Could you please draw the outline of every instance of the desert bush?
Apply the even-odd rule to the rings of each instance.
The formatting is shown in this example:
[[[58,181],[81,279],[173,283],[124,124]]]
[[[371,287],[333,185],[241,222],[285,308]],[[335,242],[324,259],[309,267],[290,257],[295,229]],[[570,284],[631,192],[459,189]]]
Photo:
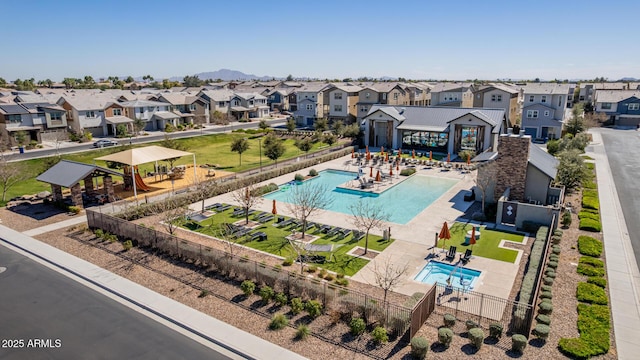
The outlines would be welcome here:
[[[502,324],[498,323],[493,323],[489,325],[489,330],[490,334],[489,337],[496,339],[501,338],[503,331],[504,328]]]
[[[540,339],[545,340],[547,339],[549,334],[550,328],[548,325],[542,324],[537,324],[531,333],[535,336]]]
[[[564,338],[560,339],[558,346],[561,352],[572,357],[583,359],[598,355],[608,353],[610,346],[610,314],[608,306],[602,305],[598,305],[578,304],[577,308],[578,312],[578,320],[577,324],[580,338]]]
[[[250,296],[254,292],[256,287],[254,283],[250,280],[246,280],[242,282],[240,286],[245,296]]]
[[[599,211],[595,210],[584,209],[579,212],[578,216],[579,220],[585,219],[589,219],[597,221],[600,221],[600,217],[598,212]]]
[[[296,173],[294,176],[294,180],[298,181],[302,181],[304,180],[304,176],[302,174]]]
[[[512,346],[511,350],[515,352],[522,353],[526,347],[527,343],[527,339],[524,335],[518,334],[514,334],[512,337]]]
[[[319,302],[314,300],[309,300],[311,301],[307,301],[305,305],[305,309],[309,315],[313,318],[316,318],[322,314],[322,306]]]
[[[550,324],[551,320],[549,316],[548,315],[540,314],[536,317],[536,321],[541,324],[548,325]]]
[[[339,278],[335,280],[335,282],[336,284],[341,286],[346,287],[349,285],[349,281],[347,279],[343,278]]]
[[[366,326],[365,321],[361,318],[353,318],[349,323],[351,335],[352,334],[356,336],[363,334],[366,328]]]
[[[595,258],[586,256],[582,256],[579,260],[577,271],[579,274],[587,276],[604,276],[605,273],[603,261]]]
[[[384,327],[380,326],[378,326],[374,328],[374,329],[371,333],[371,335],[373,339],[376,344],[384,344],[388,342],[388,335],[387,331]]]
[[[563,231],[560,229],[556,229],[553,231],[553,235],[555,236],[559,236],[562,237],[563,235]]]
[[[556,261],[549,261],[547,265],[549,268],[556,269],[558,265],[558,262]]]
[[[449,328],[445,327],[438,329],[438,340],[445,348],[449,348],[450,345],[453,338],[453,331]]]
[[[594,277],[589,277],[587,281],[588,283],[596,285],[602,288],[606,288],[607,282],[608,281],[604,278],[600,277]]]
[[[288,301],[287,295],[282,292],[279,292],[275,294],[274,298],[274,302],[279,305],[282,306],[286,305]]]
[[[602,305],[608,305],[608,299],[604,289],[595,284],[589,283],[580,282],[577,287],[576,296],[578,301],[595,304]]]
[[[312,176],[317,176],[318,174],[318,173],[315,169],[311,168],[313,169],[310,169],[308,175],[314,177]]]
[[[542,293],[541,291],[540,298],[545,299],[545,298],[548,299],[552,299],[552,293],[549,291],[543,291]]]
[[[292,314],[296,315],[300,313],[304,308],[304,304],[300,298],[294,298],[292,299],[291,300],[291,310]]]
[[[578,250],[580,254],[590,256],[597,257],[601,256],[603,250],[603,246],[602,242],[592,237],[588,236],[579,236],[578,241]]]
[[[474,328],[478,327],[478,324],[475,322],[471,320],[467,320],[465,321],[465,325],[468,331]]]
[[[400,171],[400,175],[403,176],[409,176],[415,173],[416,171],[416,169],[414,168],[405,168]]]
[[[283,266],[291,266],[293,263],[293,258],[285,258],[287,259],[283,260],[282,265]]]
[[[69,206],[68,209],[68,211],[74,214],[76,214],[80,213],[81,209],[80,207],[76,206]]]
[[[419,360],[425,359],[429,348],[429,342],[423,337],[415,337],[411,339],[411,355],[416,359],[421,359]]]
[[[479,350],[481,348],[484,341],[484,333],[482,329],[476,327],[469,330],[468,334],[470,342],[474,347]]]
[[[289,321],[285,315],[283,314],[275,314],[272,318],[270,323],[269,325],[269,329],[274,330],[279,330],[284,328],[288,325]]]
[[[545,301],[544,301],[539,304],[539,313],[546,315],[550,315],[553,311],[553,307],[551,302]]]
[[[558,255],[561,253],[561,247],[558,245],[553,245],[552,248],[552,253]]]
[[[296,338],[302,340],[307,339],[311,332],[309,328],[306,324],[302,324],[300,325],[299,325],[296,331]]]
[[[131,240],[127,240],[122,243],[123,249],[125,251],[129,251],[133,246],[133,244]]]
[[[564,211],[562,215],[561,222],[561,223],[564,227],[568,227],[571,225],[572,221],[572,217],[571,212],[567,211]]]
[[[597,210],[599,210],[599,202],[598,197],[594,196],[583,196],[582,201],[582,208],[592,209]]]
[[[444,322],[444,326],[449,328],[453,328],[455,326],[456,320],[455,316],[451,314],[445,314],[443,318]]]
[[[601,221],[588,218],[581,218],[579,224],[579,229],[581,230],[593,232],[600,232],[602,229]]]
[[[554,281],[554,278],[546,277],[543,278],[543,283],[546,285],[550,286],[553,285]]]
[[[328,281],[333,281],[334,279],[334,275],[330,273],[329,273],[323,278]]]

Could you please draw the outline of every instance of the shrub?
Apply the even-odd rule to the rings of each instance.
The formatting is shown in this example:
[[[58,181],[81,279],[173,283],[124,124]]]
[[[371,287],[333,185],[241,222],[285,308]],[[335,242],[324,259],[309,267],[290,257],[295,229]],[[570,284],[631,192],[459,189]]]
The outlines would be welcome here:
[[[579,229],[581,230],[593,232],[600,232],[602,227],[600,221],[592,219],[586,218],[582,218],[584,219],[580,219],[579,225]]]
[[[599,210],[599,202],[597,197],[593,196],[583,196],[582,201],[582,208],[592,209],[597,210]]]
[[[133,246],[133,244],[131,240],[127,240],[122,243],[123,249],[125,251],[129,251]]]
[[[480,349],[484,341],[484,333],[482,329],[476,327],[469,330],[468,334],[469,338],[471,344],[477,348],[475,349]]]
[[[328,274],[328,271],[327,270],[323,268],[323,270],[322,268],[318,274],[318,277],[323,278]]]
[[[572,221],[572,217],[571,212],[568,211],[564,211],[562,215],[561,222],[564,227],[568,227],[571,225]]]
[[[312,318],[316,318],[321,315],[322,311],[322,306],[319,302],[314,300],[311,300],[305,303],[305,309]]]
[[[68,211],[74,214],[76,214],[80,213],[81,209],[77,206],[69,206],[68,209]]]
[[[335,282],[336,284],[341,286],[346,287],[348,286],[349,282],[347,279],[343,278],[339,278],[335,280]]]
[[[279,293],[275,294],[274,299],[275,303],[281,306],[283,306],[287,304],[288,300],[287,295],[282,292],[277,292]]]
[[[465,323],[467,330],[470,330],[474,328],[478,327],[478,324],[475,322],[471,320],[466,320]]]
[[[548,325],[542,324],[537,324],[535,328],[533,329],[532,334],[538,338],[543,340],[547,339],[549,334],[550,328]]]
[[[553,285],[554,281],[554,278],[546,277],[543,278],[543,283],[546,285],[550,286]]]
[[[451,314],[445,314],[443,318],[444,320],[444,326],[449,328],[453,328],[455,326],[456,320],[455,316]]]
[[[580,282],[577,287],[576,296],[578,301],[601,305],[607,305],[608,301],[607,296],[604,289],[594,284],[589,283]]]
[[[284,328],[288,325],[289,321],[285,315],[283,314],[275,314],[272,318],[270,323],[269,325],[269,329],[274,330],[279,330]]]
[[[552,299],[552,293],[549,291],[543,291],[542,293],[541,291],[540,298],[545,299],[545,298],[548,299]]]
[[[553,311],[553,307],[551,302],[545,301],[544,301],[539,304],[539,313],[546,315],[550,315]]]
[[[201,290],[200,295],[199,293],[198,298],[203,298],[209,295],[209,291],[207,290]]]
[[[271,287],[264,285],[266,286],[261,287],[259,291],[259,295],[262,299],[262,301],[266,304],[268,304],[270,300],[274,297],[275,293],[273,289]]]
[[[300,324],[302,325],[299,325],[296,331],[296,338],[302,340],[306,339],[310,334],[310,330],[308,326],[304,324]]]
[[[559,260],[559,255],[557,254],[551,254],[550,253],[549,258],[550,261],[554,261],[558,262]]]
[[[338,272],[336,275],[336,278],[339,279],[343,279],[345,276],[346,275],[342,272]]]
[[[536,238],[532,247],[530,255],[529,265],[524,276],[519,297],[521,302],[529,303],[533,297],[536,278],[538,269],[541,265],[544,250],[545,240],[548,234],[549,228],[545,226],[541,226],[536,223],[530,222],[525,226],[533,229],[533,228],[537,229]],[[522,227],[525,227],[524,223]]]
[[[351,334],[358,336],[362,334],[363,334],[366,329],[366,325],[365,321],[361,318],[353,318],[352,319],[349,324]]]
[[[425,359],[429,348],[429,342],[423,337],[415,337],[411,339],[411,354],[414,358],[419,359]]]
[[[585,197],[598,197],[598,191],[594,189],[584,189],[582,193],[582,196]]]
[[[551,238],[552,243],[556,245],[559,244],[562,238],[563,237],[559,236],[553,235]]]
[[[311,273],[315,273],[317,270],[317,266],[313,265],[308,267],[305,270],[306,272]]]
[[[562,353],[578,358],[587,358],[609,352],[610,342],[609,336],[610,326],[610,315],[608,306],[596,305],[578,304],[578,330],[580,334],[579,338],[561,338],[558,345]]]
[[[449,348],[450,345],[453,338],[453,331],[447,327],[443,327],[438,330],[438,340],[445,348]]]
[[[284,261],[283,259],[282,266],[290,266],[292,265],[294,260],[291,258],[286,258]]]
[[[304,305],[301,299],[299,298],[294,298],[292,299],[291,300],[291,305],[290,303],[291,308],[291,312],[293,315],[297,315],[298,314],[304,309]]]
[[[549,325],[551,321],[549,316],[548,315],[540,314],[536,317],[537,322],[541,324],[548,325]]]
[[[601,260],[590,257],[584,256],[579,259],[577,270],[579,274],[587,276],[604,276],[605,272],[604,268],[604,264]]]
[[[590,256],[597,257],[601,256],[603,250],[603,246],[602,242],[592,237],[588,236],[579,236],[578,241],[578,249],[580,254]]]
[[[414,168],[405,168],[400,171],[400,175],[405,176],[409,176],[415,173],[416,171],[416,169]]]
[[[583,187],[586,189],[597,189],[597,186],[595,182],[591,180],[588,180],[583,182]]]
[[[315,169],[311,168],[313,169],[310,169],[308,175],[314,177],[312,176],[317,176],[318,174],[318,173]]]
[[[328,274],[323,278],[328,281],[333,281],[334,279],[334,275],[330,273]]]
[[[302,181],[304,180],[304,176],[298,173],[297,172],[294,176],[294,179],[297,181]]]
[[[496,339],[501,338],[503,330],[504,329],[502,324],[498,323],[491,323],[489,327],[489,337]]]
[[[587,281],[588,283],[596,285],[602,288],[605,288],[607,284],[607,280],[605,278],[599,277],[589,277]]]
[[[246,280],[242,282],[240,286],[242,291],[243,291],[244,295],[248,297],[249,296],[255,291],[255,284],[250,280]]]
[[[384,344],[388,342],[388,335],[387,331],[384,327],[380,326],[378,326],[374,328],[374,329],[371,333],[373,339],[376,344]]]
[[[97,229],[94,231],[94,235],[98,238],[103,238],[104,236],[104,231],[101,229]]]
[[[545,273],[545,276],[551,278],[555,279],[556,275],[555,271],[552,269],[547,269]]]
[[[552,269],[556,269],[558,265],[558,262],[556,261],[549,261],[547,265],[548,267]]]
[[[552,291],[552,286],[546,285],[542,285],[541,288],[542,291]]]
[[[594,220],[599,221],[600,219],[599,213],[595,210],[587,211],[590,209],[584,209],[579,212],[578,217],[579,219],[583,219],[585,218]]]
[[[559,255],[561,253],[561,249],[559,245],[553,245],[552,249],[552,253],[555,254]]]
[[[523,353],[523,352],[526,347],[527,343],[527,339],[524,335],[518,334],[514,334],[512,337],[512,346],[511,350],[515,352]]]
[[[559,236],[562,237],[563,233],[564,232],[560,229],[556,229],[553,231],[553,235],[555,236]]]

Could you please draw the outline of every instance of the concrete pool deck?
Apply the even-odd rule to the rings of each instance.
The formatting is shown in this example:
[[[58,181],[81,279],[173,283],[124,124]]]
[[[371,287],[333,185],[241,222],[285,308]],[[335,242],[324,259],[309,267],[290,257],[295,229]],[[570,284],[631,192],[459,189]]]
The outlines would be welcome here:
[[[474,185],[475,171],[465,173],[455,170],[443,171],[439,168],[417,166],[416,176],[431,176],[459,180],[451,188],[406,224],[388,223],[394,242],[356,274],[352,278],[357,281],[374,284],[374,268],[376,263],[382,263],[389,259],[395,264],[406,264],[408,268],[405,279],[394,291],[408,295],[418,292],[425,292],[432,286],[412,280],[430,260],[435,239],[435,234],[439,233],[444,221],[451,223],[462,215],[471,206],[472,202],[465,202],[464,197]],[[465,267],[482,271],[482,275],[473,291],[504,298],[508,298],[519,267],[521,253],[514,264],[475,256]],[[300,170],[295,173],[306,175],[312,167],[317,171],[330,169],[357,172],[358,168],[349,155],[337,159]],[[310,221],[348,228],[353,228],[349,215],[323,210],[311,217]],[[231,193],[205,200],[205,204],[224,203],[236,204]],[[264,185],[270,183],[283,184],[293,180],[294,174],[286,174],[259,184]],[[253,209],[272,212],[272,201],[264,200]],[[277,202],[278,214],[293,216],[285,203]],[[200,210],[201,203],[191,205],[194,211]],[[372,233],[382,236],[382,231],[376,228]],[[435,249],[436,253],[443,249]],[[441,261],[445,255],[440,255]]]

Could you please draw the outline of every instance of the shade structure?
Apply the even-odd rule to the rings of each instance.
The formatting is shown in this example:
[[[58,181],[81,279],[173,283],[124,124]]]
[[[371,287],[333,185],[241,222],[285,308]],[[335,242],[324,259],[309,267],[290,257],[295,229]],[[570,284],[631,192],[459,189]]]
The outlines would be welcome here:
[[[369,177],[373,177],[373,175],[372,171],[373,167],[370,167],[370,173]]]
[[[443,241],[443,248],[444,250],[445,246],[446,240],[451,238],[451,237],[447,222],[445,222],[444,221],[443,226],[438,236],[440,240],[441,239],[444,239],[445,241],[444,243]]]
[[[376,174],[375,181],[380,182],[381,180],[381,174],[379,169]]]
[[[277,213],[276,205],[276,201],[277,200],[273,199],[272,212],[273,215],[276,215]]]
[[[412,157],[414,160],[416,156],[415,151],[416,150],[412,150]]]
[[[432,161],[433,159],[432,155],[432,151],[430,151],[429,154],[429,160]]]
[[[448,153],[447,156],[447,163],[451,162],[450,161],[450,153]]]
[[[472,248],[474,247],[472,246],[476,243],[475,230],[475,226],[473,226],[469,242],[470,243]]]

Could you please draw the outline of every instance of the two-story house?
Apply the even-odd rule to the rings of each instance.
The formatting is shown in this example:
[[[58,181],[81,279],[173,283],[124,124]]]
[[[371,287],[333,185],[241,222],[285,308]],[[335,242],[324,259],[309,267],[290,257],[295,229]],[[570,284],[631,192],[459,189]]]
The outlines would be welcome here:
[[[407,83],[402,85],[407,93],[409,97],[409,105],[414,106],[430,106],[430,93],[433,86],[427,83],[419,82],[421,83]]]
[[[339,84],[337,85],[333,85],[327,89],[324,93],[325,115],[330,122],[332,122],[340,120],[347,124],[353,123],[357,117],[357,105],[359,97],[359,92],[362,88],[356,85],[349,85]]]
[[[0,106],[0,139],[2,143],[11,146],[19,145],[16,136],[20,131],[25,134],[23,145],[35,141],[39,143],[43,140],[53,141],[67,138],[67,115],[64,109],[57,104],[45,103],[2,103]]]
[[[322,82],[310,82],[295,90],[296,102],[296,109],[292,111],[297,124],[298,126],[313,126],[316,120],[324,116],[324,90],[331,86]]]
[[[521,119],[521,128],[533,139],[551,139],[560,138],[567,111],[567,100],[570,84],[548,83],[529,83],[522,87],[523,95],[523,103]]]
[[[518,99],[519,97],[519,89],[505,84],[492,84],[479,87],[474,94],[473,107],[476,108],[504,109],[509,124],[513,125],[517,123],[517,120],[520,116]]]
[[[638,127],[640,123],[640,90],[597,90],[594,96],[595,102],[594,111],[606,114],[615,125],[624,126]]]
[[[259,118],[267,117],[269,113],[269,108],[267,104],[267,98],[264,96],[257,93],[234,93],[230,100],[230,112],[238,120],[242,119]]]
[[[125,116],[131,119],[142,119],[145,123],[143,130],[147,131],[160,130],[164,130],[167,124],[171,124],[173,126],[177,126],[181,116],[170,111],[170,104],[163,102],[144,100],[137,100],[133,101],[127,101],[118,103],[125,109]]]
[[[290,87],[279,87],[281,88],[276,88],[269,91],[266,96],[267,98],[267,103],[271,111],[277,111],[279,112],[290,111],[289,94],[295,91],[296,88]]]
[[[367,86],[358,91],[357,114],[357,120],[359,123],[368,115],[369,111],[373,105],[381,103],[382,94],[377,91],[373,86]],[[386,95],[388,93],[383,93]]]
[[[432,88],[430,93],[431,95],[431,106],[447,106],[469,108],[473,107],[473,100],[474,86],[472,83],[450,82],[445,82],[443,83],[438,83]]]
[[[234,95],[233,91],[226,89],[208,90],[206,89],[199,92],[196,96],[200,97],[209,103],[210,117],[214,112],[218,112],[224,114],[228,114],[231,99]]]
[[[170,104],[169,110],[180,116],[180,124],[205,124],[209,123],[209,102],[201,97],[185,93],[163,93],[156,97],[149,98],[153,101],[165,102]]]
[[[77,133],[81,134],[85,131],[90,132],[93,136],[97,137],[109,135],[109,128],[104,110],[107,105],[116,101],[112,96],[108,95],[95,94],[89,95],[78,93],[64,94],[58,101],[58,105],[62,106],[67,113],[67,120],[71,128]]]

